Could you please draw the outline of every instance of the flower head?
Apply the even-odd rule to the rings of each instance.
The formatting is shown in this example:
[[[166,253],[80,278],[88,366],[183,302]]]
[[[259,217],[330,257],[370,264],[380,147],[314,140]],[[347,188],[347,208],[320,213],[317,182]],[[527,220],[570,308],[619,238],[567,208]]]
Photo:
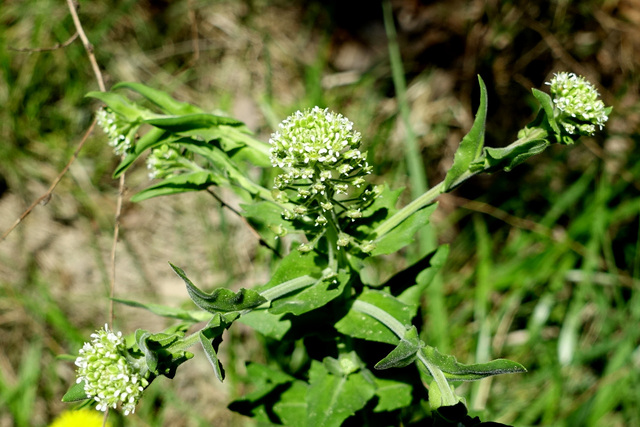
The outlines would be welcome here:
[[[125,415],[133,413],[136,405],[144,390],[149,384],[148,380],[142,375],[137,367],[128,360],[128,353],[121,332],[114,333],[106,324],[104,330],[99,330],[91,335],[92,341],[84,344],[75,362],[78,367],[77,372],[77,383],[84,381],[84,390],[87,396],[95,400],[98,404],[96,410],[105,411],[109,408],[116,408],[119,402]]]
[[[132,146],[132,141],[138,128],[139,124],[127,121],[126,119],[114,112],[110,108],[106,107],[99,110],[96,114],[96,119],[98,124],[108,136],[109,140],[109,144],[113,147],[116,154],[119,155],[123,154],[129,150]]]
[[[371,192],[365,181],[366,175],[370,174],[372,169],[366,161],[366,153],[360,152],[361,134],[354,129],[353,123],[340,114],[316,107],[296,112],[281,123],[277,132],[272,134],[270,140],[270,160],[274,167],[282,168],[283,172],[275,177],[274,186],[278,195],[287,194],[286,200],[294,206],[283,211],[283,218],[289,221],[298,220],[309,225],[306,233],[311,242],[298,246],[299,251],[310,251],[326,230],[332,228],[339,231],[343,237],[336,244],[338,248],[348,245],[350,240],[339,222],[346,217],[351,222],[363,217],[362,211],[373,199],[364,195]]]
[[[573,73],[561,72],[555,74],[554,78],[548,83],[557,112],[557,119],[569,134],[593,136],[597,127],[601,130],[608,119],[608,110],[599,98],[599,94],[595,87],[584,78]]]
[[[70,410],[62,412],[52,423],[49,427],[103,427],[103,417],[95,412],[85,409],[81,409],[79,410]],[[107,422],[105,426],[111,427],[111,423]]]

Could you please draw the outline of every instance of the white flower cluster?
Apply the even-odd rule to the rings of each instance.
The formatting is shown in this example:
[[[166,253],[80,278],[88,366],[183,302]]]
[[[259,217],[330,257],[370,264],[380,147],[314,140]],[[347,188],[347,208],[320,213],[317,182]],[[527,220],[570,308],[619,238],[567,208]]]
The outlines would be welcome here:
[[[116,408],[120,402],[125,415],[134,413],[136,404],[149,383],[126,358],[126,347],[121,332],[115,333],[105,324],[104,328],[91,335],[91,342],[85,343],[75,362],[77,368],[77,383],[85,382],[84,389],[87,396],[95,400],[98,404],[96,410],[105,411],[109,408]]]
[[[556,107],[559,114],[557,118],[569,134],[575,134],[592,136],[595,132],[597,125],[601,130],[608,119],[608,113],[602,100],[599,99],[599,94],[593,85],[582,77],[573,73],[561,72],[554,75],[554,77],[548,84]]]
[[[343,116],[317,107],[296,112],[281,123],[278,130],[270,138],[270,159],[272,164],[286,171],[275,178],[275,187],[280,198],[284,198],[284,189],[295,192],[292,201],[300,206],[284,213],[285,219],[294,219],[304,215],[312,214],[316,215],[313,219],[316,226],[325,227],[329,221],[323,213],[333,209],[338,195],[346,195],[366,185],[364,177],[372,171],[365,159],[365,155],[359,149],[361,142],[361,134],[353,129],[353,123]]]
[[[109,143],[114,149],[115,153],[118,155],[122,155],[132,147],[132,139],[135,135],[138,126],[121,118],[118,114],[113,112],[110,108],[106,107],[99,110],[96,114],[96,119],[98,124],[103,130],[108,137]]]

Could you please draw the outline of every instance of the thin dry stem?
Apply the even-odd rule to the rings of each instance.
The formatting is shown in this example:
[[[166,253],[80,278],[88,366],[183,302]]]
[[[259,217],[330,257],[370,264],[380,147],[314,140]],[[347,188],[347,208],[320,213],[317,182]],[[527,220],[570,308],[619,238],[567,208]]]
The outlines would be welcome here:
[[[220,203],[224,207],[228,209],[239,217],[247,226],[251,232],[259,241],[260,245],[264,246],[273,252],[277,257],[282,258],[278,251],[262,238],[258,232],[257,232],[240,212],[228,204],[218,196],[215,192],[208,188],[205,190]]]
[[[44,206],[50,199],[54,190],[75,160],[78,156],[80,151],[84,145],[89,136],[92,132],[96,124],[96,120],[94,120],[78,145],[71,158],[60,173],[54,180],[47,191],[32,203],[8,229],[3,234],[0,239],[0,242],[5,240],[8,235],[29,215],[38,204],[42,203]]]
[[[91,64],[92,68],[97,80],[99,87],[102,92],[106,92],[106,89],[103,78],[93,51],[93,45],[89,41],[85,33],[81,23],[78,16],[76,6],[72,0],[67,0],[68,7],[70,11],[75,26],[79,36],[87,52],[89,60]]]
[[[67,47],[77,39],[80,34],[76,31],[69,39],[62,43],[58,43],[51,47],[41,48],[20,48],[8,47],[8,49],[13,51],[20,52],[25,52],[29,53],[42,52],[52,51]]]

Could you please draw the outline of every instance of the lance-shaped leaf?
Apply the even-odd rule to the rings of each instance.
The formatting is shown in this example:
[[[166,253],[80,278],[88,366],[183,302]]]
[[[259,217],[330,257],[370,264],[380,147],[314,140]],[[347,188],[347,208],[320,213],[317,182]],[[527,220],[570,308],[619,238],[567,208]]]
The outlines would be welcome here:
[[[543,138],[526,141],[520,144],[513,144],[506,147],[496,148],[486,147],[484,150],[484,156],[480,159],[472,164],[471,169],[475,171],[490,169],[502,168],[507,172],[528,159],[533,156],[543,152],[550,144],[548,140]]]
[[[135,194],[130,200],[134,202],[138,202],[155,197],[177,194],[187,192],[204,190],[212,185],[219,185],[223,182],[227,181],[223,178],[219,177],[208,171],[195,171],[190,173],[186,173],[167,178]]]
[[[405,367],[411,364],[416,360],[418,351],[426,345],[419,339],[417,330],[415,326],[413,326],[406,331],[405,335],[401,340],[397,347],[384,358],[375,365],[376,369],[381,370],[391,368],[398,368]]]
[[[561,133],[559,126],[557,123],[554,112],[554,107],[552,99],[548,94],[537,89],[533,88],[532,91],[534,97],[539,101],[544,112],[546,116],[546,120],[549,125],[554,132],[558,135],[562,134]]]
[[[210,314],[197,310],[187,310],[180,308],[170,307],[158,304],[148,303],[142,303],[135,301],[127,300],[116,298],[111,298],[116,302],[132,307],[141,308],[146,310],[158,316],[183,320],[191,323],[195,323],[208,320],[211,316]]]
[[[519,363],[505,359],[498,359],[485,363],[467,365],[458,362],[454,356],[441,354],[434,348],[430,346],[426,346],[419,350],[422,356],[427,359],[444,373],[448,381],[472,381],[495,375],[514,373],[523,373],[527,370]]]
[[[211,313],[239,311],[246,310],[256,307],[268,301],[254,290],[246,289],[241,289],[236,293],[227,289],[219,288],[208,294],[197,288],[188,278],[182,269],[172,264],[170,264],[173,269],[182,279],[185,283],[190,297],[196,305],[202,309]]]
[[[154,113],[128,100],[127,98],[112,92],[103,92],[93,91],[86,94],[86,97],[89,97],[97,99],[101,101],[105,104],[114,112],[126,118],[131,122],[135,122],[141,119],[149,119],[155,115]]]
[[[225,374],[224,375],[224,370],[218,359],[216,351],[212,343],[212,339],[206,337],[202,331],[199,334],[199,339],[200,343],[203,348],[204,352],[214,371],[216,378],[221,382],[223,382]]]
[[[63,402],[71,402],[89,399],[85,392],[85,382],[81,381],[80,383],[76,383],[72,385],[69,389],[64,395],[62,399]]]
[[[202,109],[187,103],[177,101],[167,93],[150,87],[140,83],[130,82],[122,82],[113,86],[111,90],[115,90],[123,88],[129,89],[141,95],[169,114],[173,114],[177,115],[184,114],[189,114],[202,113]]]
[[[478,108],[474,122],[468,134],[463,139],[454,156],[454,161],[445,178],[444,183],[444,192],[448,191],[464,173],[468,171],[470,165],[474,161],[481,155],[484,143],[485,130],[487,111],[487,93],[485,85],[481,77],[478,77],[481,92],[480,95],[480,104]]]
[[[144,120],[144,123],[175,133],[223,125],[236,126],[242,126],[244,123],[233,118],[203,113],[198,114],[192,114],[177,116],[170,116],[151,118]]]

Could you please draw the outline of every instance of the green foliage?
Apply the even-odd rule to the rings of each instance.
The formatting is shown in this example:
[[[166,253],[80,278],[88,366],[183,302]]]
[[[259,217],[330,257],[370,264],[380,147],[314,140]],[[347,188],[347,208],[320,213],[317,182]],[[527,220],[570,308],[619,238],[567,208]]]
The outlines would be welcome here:
[[[433,283],[449,252],[448,245],[439,247],[414,264],[395,273],[384,285],[374,289],[360,280],[359,268],[367,261],[398,252],[412,244],[416,232],[428,225],[436,206],[435,199],[479,172],[492,172],[499,167],[508,170],[556,142],[572,137],[555,123],[555,110],[550,97],[534,91],[542,106],[536,119],[519,133],[519,139],[505,148],[484,147],[488,91],[480,78],[480,104],[473,126],[463,139],[444,180],[401,209],[396,208],[401,191],[384,186],[354,193],[366,201],[356,210],[345,207],[352,199],[336,197],[348,189],[341,184],[352,180],[358,188],[369,166],[359,161],[359,133],[352,131],[352,124],[343,117],[318,108],[296,114],[285,121],[281,133],[274,136],[271,161],[289,171],[278,176],[274,194],[249,179],[242,159],[257,158],[267,152],[261,142],[238,139],[231,129],[244,127],[242,123],[231,118],[203,113],[159,91],[137,84],[123,84],[116,87],[133,89],[164,112],[178,113],[171,116],[152,116],[135,102],[112,93],[94,94],[125,122],[152,126],[138,143],[128,147],[117,173],[123,173],[142,152],[165,146],[149,165],[161,180],[135,195],[133,201],[213,187],[235,188],[251,202],[243,203],[244,215],[283,237],[288,232],[305,235],[309,242],[296,245],[280,262],[267,284],[235,292],[221,287],[208,293],[196,287],[181,268],[170,264],[176,274],[184,281],[189,298],[202,310],[211,315],[203,328],[185,337],[187,326],[204,318],[191,311],[121,300],[125,304],[142,307],[160,316],[181,319],[184,323],[158,334],[137,330],[134,345],[128,350],[139,371],[149,383],[161,375],[172,378],[178,366],[194,356],[186,349],[198,342],[219,381],[225,380],[225,371],[218,354],[224,333],[237,319],[278,342],[304,342],[308,350],[304,364],[294,367],[285,361],[272,361],[273,369],[251,363],[247,369],[255,390],[232,404],[229,408],[262,421],[286,425],[339,426],[349,418],[377,426],[367,412],[387,412],[396,420],[432,419],[449,426],[451,419],[467,420],[466,410],[443,416],[444,408],[458,408],[463,399],[455,393],[454,383],[478,380],[495,375],[527,372],[522,364],[504,359],[465,364],[425,343],[429,327],[420,332],[415,324],[423,293]],[[393,373],[416,368],[428,386],[431,414],[414,413],[406,408],[422,406],[419,390],[421,381],[406,381]],[[315,200],[324,213],[314,221],[308,215],[312,204],[307,199]],[[376,360],[371,360],[370,351],[381,345],[394,346]],[[297,188],[317,189],[289,198],[283,191]],[[337,136],[348,139],[331,143],[329,151],[317,142]],[[76,384],[66,396],[69,401],[83,395]],[[313,144],[297,140],[299,125]],[[338,175],[329,168],[332,161],[342,170]],[[245,157],[235,155],[240,150],[250,154]],[[392,374],[380,377],[382,371]]]

